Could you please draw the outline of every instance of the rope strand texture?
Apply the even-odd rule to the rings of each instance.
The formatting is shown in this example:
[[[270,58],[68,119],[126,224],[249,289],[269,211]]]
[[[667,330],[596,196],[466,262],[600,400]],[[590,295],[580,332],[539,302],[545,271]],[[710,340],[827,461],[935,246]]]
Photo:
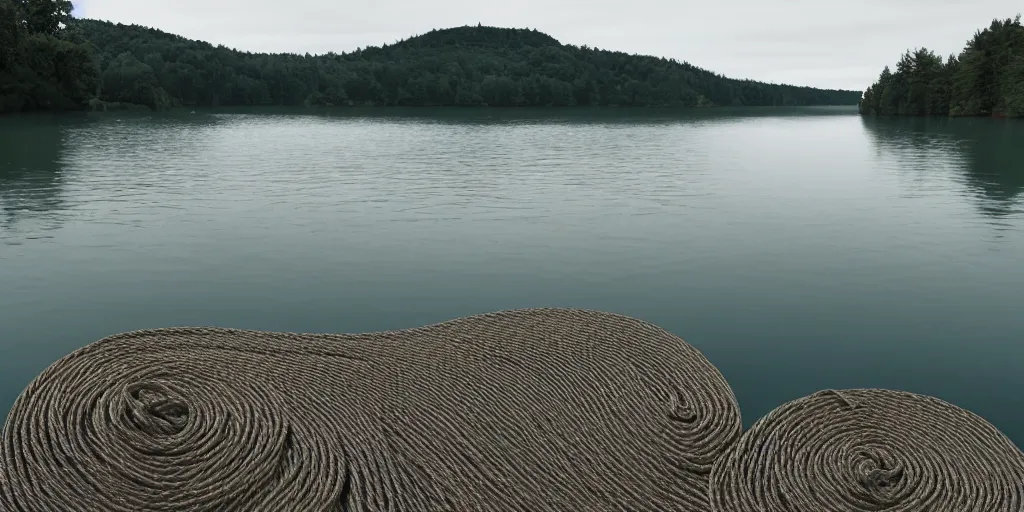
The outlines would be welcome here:
[[[9,414],[0,447],[0,509],[8,511],[136,511],[142,510],[349,511],[707,511],[710,473],[716,459],[741,435],[741,421],[735,397],[720,373],[698,351],[674,335],[642,321],[613,314],[579,310],[535,309],[491,313],[409,330],[364,334],[300,334],[194,328],[137,331],[107,338],[76,351],[45,370],[24,390]]]
[[[1024,512],[1024,455],[1009,439],[982,418],[936,398],[892,390],[862,389],[841,391],[825,390],[783,405],[756,422],[714,466],[710,491],[713,512]]]

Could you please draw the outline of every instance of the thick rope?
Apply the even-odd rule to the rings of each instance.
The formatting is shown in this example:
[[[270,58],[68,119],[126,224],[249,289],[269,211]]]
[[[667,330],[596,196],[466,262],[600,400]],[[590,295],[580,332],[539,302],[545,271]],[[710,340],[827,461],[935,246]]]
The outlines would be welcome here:
[[[50,366],[25,389],[8,416],[0,448],[0,508],[9,511],[184,511],[188,510],[301,511],[679,511],[706,512],[712,463],[740,436],[741,424],[735,397],[720,373],[696,350],[677,337],[648,323],[618,315],[578,310],[542,309],[499,312],[411,330],[349,335],[296,334],[217,329],[163,329],[122,334],[88,345]]]
[[[760,420],[715,464],[710,489],[713,512],[868,512],[1024,512],[1024,454],[997,429],[978,416],[936,398],[889,390],[866,389],[822,392],[782,405]]]

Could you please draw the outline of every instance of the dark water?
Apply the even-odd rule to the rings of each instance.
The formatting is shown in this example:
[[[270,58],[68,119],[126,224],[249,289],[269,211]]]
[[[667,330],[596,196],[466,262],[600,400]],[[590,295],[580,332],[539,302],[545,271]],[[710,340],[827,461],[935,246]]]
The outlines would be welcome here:
[[[6,411],[22,388],[45,366],[79,346],[120,331],[178,325],[211,325],[289,331],[366,331],[410,327],[492,310],[539,306],[572,306],[620,312],[652,321],[688,339],[721,368],[740,400],[747,424],[777,405],[823,388],[888,387],[935,395],[980,413],[1024,446],[1024,123],[1001,120],[864,120],[843,108],[675,113],[652,111],[377,111],[324,115],[241,111],[151,116],[112,115],[0,119],[0,409]]]

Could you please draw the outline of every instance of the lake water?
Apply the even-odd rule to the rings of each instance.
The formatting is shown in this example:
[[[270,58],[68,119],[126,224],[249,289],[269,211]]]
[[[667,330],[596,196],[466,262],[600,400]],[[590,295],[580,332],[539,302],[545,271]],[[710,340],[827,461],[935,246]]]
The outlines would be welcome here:
[[[498,309],[562,305],[607,310],[647,319],[687,339],[721,369],[738,396],[746,425],[778,405],[824,388],[887,387],[934,395],[981,414],[1024,446],[1024,122],[992,119],[923,120],[862,119],[849,108],[782,110],[635,111],[539,110],[378,110],[323,113],[237,110],[157,115],[113,114],[0,118],[0,409],[6,412],[19,392],[44,367],[75,348],[120,331],[180,325],[209,325],[266,330],[350,332],[405,328]]]

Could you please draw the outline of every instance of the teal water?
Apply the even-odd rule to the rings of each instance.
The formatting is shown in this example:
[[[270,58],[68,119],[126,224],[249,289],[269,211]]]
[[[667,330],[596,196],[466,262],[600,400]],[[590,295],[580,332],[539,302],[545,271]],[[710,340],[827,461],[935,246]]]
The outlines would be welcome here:
[[[404,328],[497,309],[567,305],[613,311],[647,319],[686,338],[718,365],[735,390],[748,424],[777,405],[823,388],[888,387],[935,395],[981,414],[1024,446],[1024,123],[989,119],[922,120],[862,119],[849,109],[787,110],[633,111],[374,110],[314,114],[283,111],[208,111],[159,115],[114,114],[0,119],[0,409],[5,411],[33,376],[67,352],[107,335],[135,329],[182,325],[208,325],[286,331],[367,331]]]

